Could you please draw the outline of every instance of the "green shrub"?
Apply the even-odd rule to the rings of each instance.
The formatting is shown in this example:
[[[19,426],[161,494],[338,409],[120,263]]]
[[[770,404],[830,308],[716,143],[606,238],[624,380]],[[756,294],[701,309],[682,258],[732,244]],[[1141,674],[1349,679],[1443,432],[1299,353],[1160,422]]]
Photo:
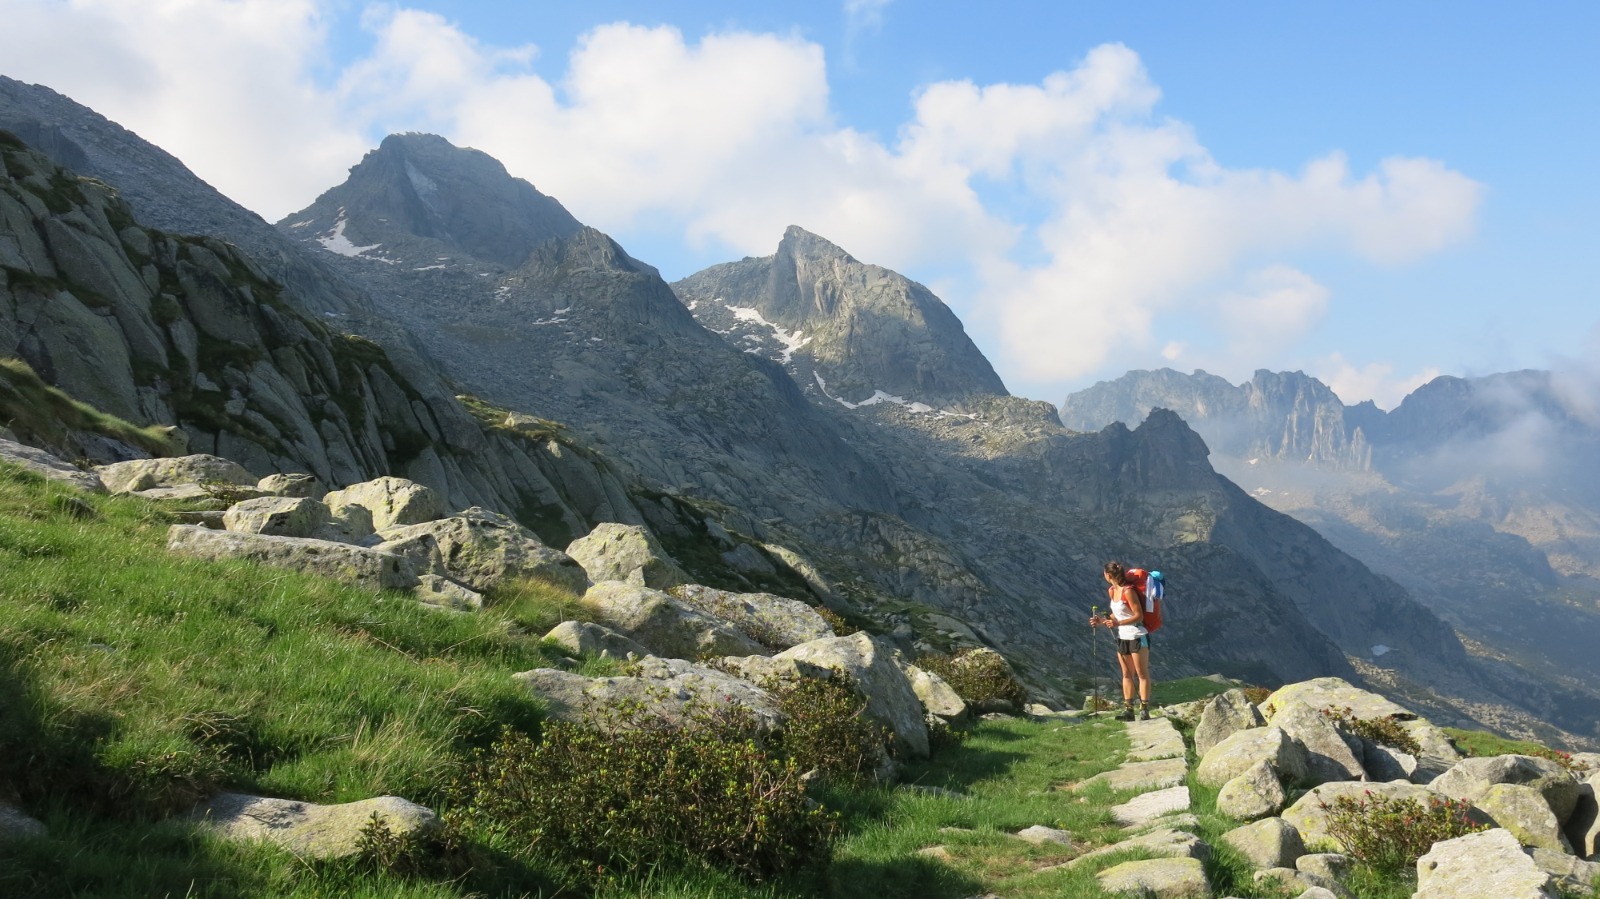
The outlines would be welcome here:
[[[1327,815],[1329,833],[1344,846],[1352,857],[1379,870],[1396,873],[1410,869],[1435,843],[1487,829],[1487,825],[1476,823],[1469,819],[1470,803],[1432,797],[1425,803],[1412,799],[1390,798],[1367,791],[1364,798],[1341,796],[1320,805]]]
[[[1405,729],[1399,720],[1392,716],[1376,719],[1364,719],[1355,716],[1352,709],[1345,707],[1336,709],[1323,709],[1320,714],[1345,732],[1368,739],[1377,744],[1385,746],[1413,755],[1421,754],[1421,745]]]
[[[1026,692],[1003,657],[990,649],[965,649],[952,656],[939,653],[928,653],[916,659],[916,665],[939,676],[968,704],[981,706],[1007,702],[1014,708],[1020,710],[1026,702]]]
[[[840,614],[832,609],[825,606],[816,606],[815,609],[818,613],[834,632],[835,636],[847,636],[859,632],[861,629],[851,624]]]
[[[540,861],[573,885],[596,884],[615,872],[703,865],[728,870],[758,880],[826,858],[836,829],[835,817],[807,799],[799,765],[792,759],[781,759],[760,745],[752,716],[738,711],[696,711],[689,727],[676,727],[633,706],[618,708],[604,725],[559,722],[547,724],[539,741],[509,730],[472,768],[460,788],[462,804],[446,817],[515,855]]]
[[[1247,700],[1253,705],[1260,706],[1273,692],[1270,688],[1259,686],[1246,686],[1242,688]]]
[[[843,674],[836,673],[831,679],[769,680],[762,685],[773,694],[786,718],[785,726],[773,741],[775,750],[795,763],[802,772],[816,771],[825,778],[854,781],[870,778],[884,758],[890,734],[886,728],[865,715],[866,702]]]

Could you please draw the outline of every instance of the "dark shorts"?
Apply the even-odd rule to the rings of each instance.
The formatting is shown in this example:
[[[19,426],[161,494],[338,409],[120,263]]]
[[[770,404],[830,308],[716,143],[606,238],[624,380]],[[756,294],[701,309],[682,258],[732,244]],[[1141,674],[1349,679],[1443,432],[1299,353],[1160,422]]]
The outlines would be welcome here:
[[[1136,638],[1127,640],[1119,639],[1116,641],[1117,645],[1117,653],[1120,655],[1134,655],[1140,651],[1149,649],[1150,644],[1148,635],[1144,635]]]

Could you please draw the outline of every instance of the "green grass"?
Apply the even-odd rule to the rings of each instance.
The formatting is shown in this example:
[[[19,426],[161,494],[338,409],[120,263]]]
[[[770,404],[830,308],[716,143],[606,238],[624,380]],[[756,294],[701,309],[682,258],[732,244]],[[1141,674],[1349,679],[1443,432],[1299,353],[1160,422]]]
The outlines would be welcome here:
[[[1164,682],[1157,680],[1152,690],[1152,703],[1160,705],[1174,705],[1215,696],[1235,687],[1230,684],[1220,683],[1205,677],[1191,677],[1177,680]]]
[[[0,362],[0,423],[12,429],[22,441],[31,445],[60,447],[69,445],[72,432],[101,434],[137,447],[158,456],[172,454],[176,449],[161,428],[152,427],[141,428],[95,409],[44,383],[26,362],[16,358],[2,358]]]

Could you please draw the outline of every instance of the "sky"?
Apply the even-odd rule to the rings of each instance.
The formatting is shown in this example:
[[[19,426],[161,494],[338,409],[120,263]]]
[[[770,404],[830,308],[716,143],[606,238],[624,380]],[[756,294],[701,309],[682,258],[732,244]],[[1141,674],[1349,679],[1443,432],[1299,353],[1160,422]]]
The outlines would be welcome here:
[[[1139,368],[1203,369],[1240,384],[1257,369],[1305,371],[1329,384],[1347,404],[1371,398],[1387,409],[1428,379],[1537,367],[1597,373],[1600,356],[1600,5],[1587,3],[1178,3],[849,0],[801,3],[490,0],[0,0],[0,74],[53,87],[173,153],[210,184],[272,222],[307,206],[390,132],[427,131],[485,152],[674,280],[721,261],[771,254],[790,223],[929,286],[952,308],[1014,394],[1059,403],[1068,393]]]

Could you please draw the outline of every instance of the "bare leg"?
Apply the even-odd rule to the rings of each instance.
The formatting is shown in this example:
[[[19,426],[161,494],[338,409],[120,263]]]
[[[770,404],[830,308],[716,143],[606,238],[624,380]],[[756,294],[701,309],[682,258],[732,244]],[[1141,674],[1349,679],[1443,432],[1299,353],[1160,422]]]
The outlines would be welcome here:
[[[1139,681],[1139,689],[1140,697],[1143,702],[1148,703],[1151,695],[1152,683],[1149,671],[1149,649],[1145,648],[1130,657],[1122,658],[1131,658],[1132,664]],[[1132,691],[1125,678],[1124,695],[1131,697]]]
[[[1125,703],[1131,703],[1134,695],[1134,683],[1137,671],[1136,664],[1137,655],[1127,655],[1117,654],[1122,677],[1122,692]]]

